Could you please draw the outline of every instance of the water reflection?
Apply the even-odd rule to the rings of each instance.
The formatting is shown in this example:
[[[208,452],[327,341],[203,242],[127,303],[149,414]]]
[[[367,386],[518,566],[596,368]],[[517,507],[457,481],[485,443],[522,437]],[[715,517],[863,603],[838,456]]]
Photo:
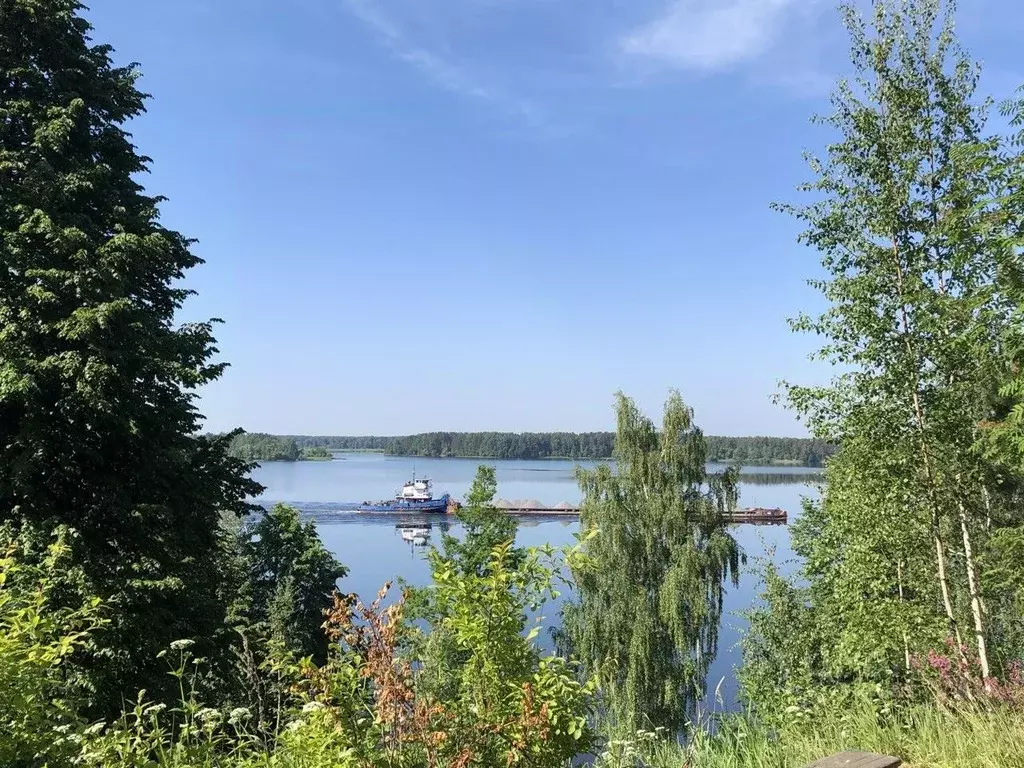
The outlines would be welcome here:
[[[395,526],[396,532],[401,536],[402,540],[414,547],[426,547],[430,542],[430,538],[432,526],[430,524],[422,525],[414,525],[400,524]]]
[[[745,471],[741,470],[739,476],[741,483],[753,485],[785,485],[806,484],[818,486],[824,483],[824,474],[816,472],[769,472]]]

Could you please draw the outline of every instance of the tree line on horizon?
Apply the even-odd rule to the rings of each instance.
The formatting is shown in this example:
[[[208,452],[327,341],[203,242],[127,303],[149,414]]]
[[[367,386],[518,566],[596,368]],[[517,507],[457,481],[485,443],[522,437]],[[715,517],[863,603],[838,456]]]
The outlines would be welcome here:
[[[293,440],[299,449],[317,447],[339,450],[379,451],[391,455],[470,458],[522,459],[565,458],[572,459],[607,459],[613,456],[615,432],[523,432],[431,432],[405,436],[283,436],[283,439]],[[764,464],[783,464],[819,467],[836,449],[824,440],[809,438],[755,436],[743,437],[705,436],[709,460],[753,465]]]

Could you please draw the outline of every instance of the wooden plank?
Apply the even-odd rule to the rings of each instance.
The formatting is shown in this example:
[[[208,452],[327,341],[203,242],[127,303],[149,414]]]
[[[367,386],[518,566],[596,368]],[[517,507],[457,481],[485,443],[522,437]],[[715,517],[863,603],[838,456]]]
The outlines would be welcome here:
[[[902,763],[901,759],[896,757],[856,751],[849,751],[821,759],[807,766],[806,768],[898,768]]]

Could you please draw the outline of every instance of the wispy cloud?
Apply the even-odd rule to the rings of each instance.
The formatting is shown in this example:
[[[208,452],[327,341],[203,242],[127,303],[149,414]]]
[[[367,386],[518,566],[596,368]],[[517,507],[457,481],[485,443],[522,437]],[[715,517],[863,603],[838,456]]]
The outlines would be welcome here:
[[[645,81],[651,66],[717,72],[759,58],[758,78],[803,93],[809,89],[808,42],[816,37],[804,33],[827,0],[605,0],[604,4],[593,0],[305,0],[347,10],[396,59],[404,63],[437,88],[477,102],[506,119],[513,129],[523,128],[546,137],[567,137],[587,130],[594,103],[606,103],[594,94]],[[623,56],[644,66],[622,68]],[[652,15],[640,27],[634,26],[645,10]],[[530,34],[539,28],[546,34]]]
[[[397,22],[382,11],[379,3],[372,0],[343,0],[350,12],[374,32],[396,57],[414,67],[437,86],[457,94],[484,102],[535,127],[542,127],[546,120],[541,109],[530,100],[516,96],[493,84],[485,82],[448,56],[420,45],[410,39]]]
[[[626,35],[620,42],[621,50],[628,54],[654,59],[665,64],[686,69],[709,71],[722,70],[756,58],[765,53],[775,42],[787,13],[796,6],[814,0],[672,0],[658,18]]]

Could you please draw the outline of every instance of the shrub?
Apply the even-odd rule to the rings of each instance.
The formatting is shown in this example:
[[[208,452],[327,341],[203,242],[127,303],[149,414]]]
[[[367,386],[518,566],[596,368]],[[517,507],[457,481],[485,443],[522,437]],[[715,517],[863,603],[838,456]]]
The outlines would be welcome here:
[[[172,708],[147,701],[143,691],[132,709],[111,725],[97,724],[81,732],[78,763],[99,768],[250,768],[458,768],[523,765],[532,768],[558,768],[591,745],[588,719],[594,685],[579,682],[566,660],[541,654],[533,642],[538,628],[526,633],[527,611],[549,590],[554,571],[546,561],[551,551],[529,550],[514,567],[509,544],[495,548],[484,574],[467,573],[437,556],[433,557],[435,617],[432,633],[442,633],[458,652],[455,656],[414,658],[404,651],[411,628],[404,622],[404,599],[385,605],[389,587],[385,586],[369,606],[352,596],[335,594],[324,625],[330,648],[326,662],[318,666],[309,656],[278,671],[288,695],[277,709],[279,717],[270,735],[246,710],[209,707],[197,698],[204,660],[191,658],[188,641],[178,641],[171,650],[171,674],[177,681],[181,702]],[[420,684],[431,675],[452,681],[441,689]]]
[[[77,715],[81,691],[69,679],[66,668],[70,656],[85,644],[91,632],[102,624],[99,599],[90,599],[77,608],[63,608],[53,596],[60,586],[56,573],[69,573],[67,531],[59,530],[38,554],[27,532],[15,538],[9,527],[0,530],[0,766],[26,766],[58,761],[74,748],[72,738],[84,725]]]

